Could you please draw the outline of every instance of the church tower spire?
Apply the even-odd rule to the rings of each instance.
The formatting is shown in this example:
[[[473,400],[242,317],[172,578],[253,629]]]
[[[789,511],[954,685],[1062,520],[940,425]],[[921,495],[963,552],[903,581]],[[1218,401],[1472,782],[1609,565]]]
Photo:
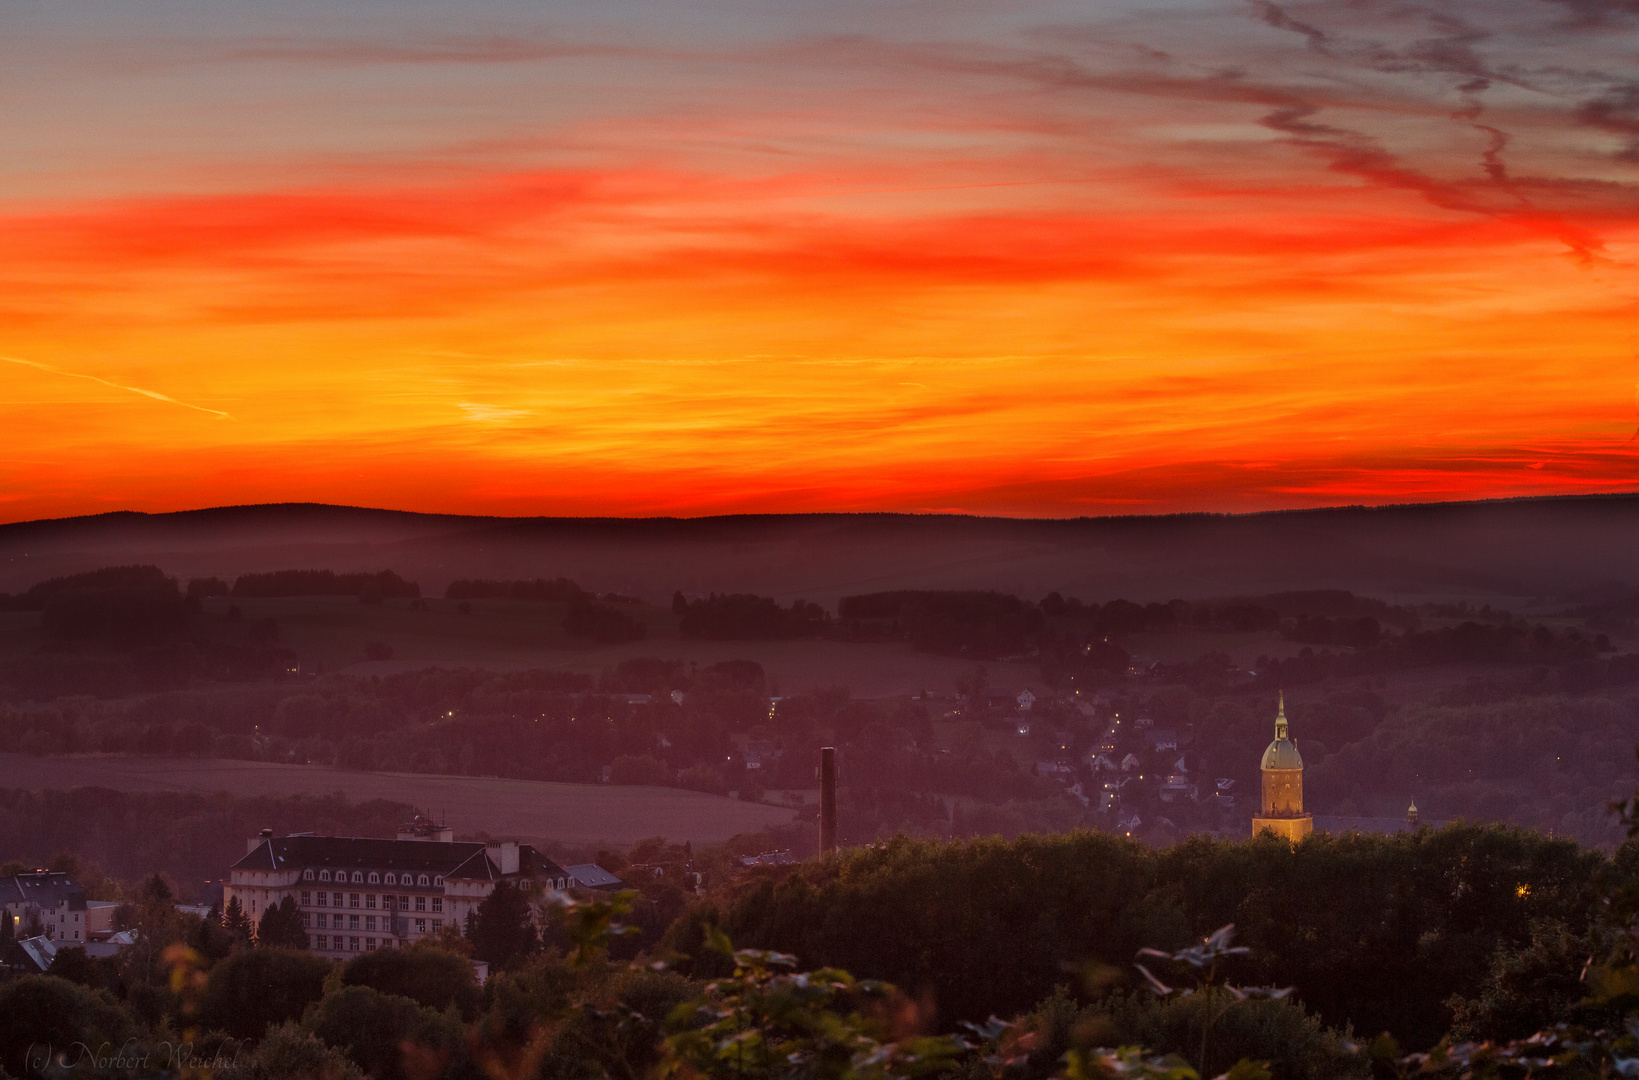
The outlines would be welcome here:
[[[1275,726],[1275,738],[1264,752],[1261,763],[1262,785],[1260,811],[1252,819],[1254,836],[1267,830],[1296,843],[1309,834],[1314,826],[1312,816],[1304,811],[1302,785],[1304,765],[1296,744],[1289,733],[1289,723],[1284,710],[1284,692],[1279,696]]]

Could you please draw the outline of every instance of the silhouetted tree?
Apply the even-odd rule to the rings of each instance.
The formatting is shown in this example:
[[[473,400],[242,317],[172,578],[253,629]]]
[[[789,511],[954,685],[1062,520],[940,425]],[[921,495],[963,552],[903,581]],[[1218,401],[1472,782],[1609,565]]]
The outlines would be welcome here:
[[[327,961],[308,952],[293,949],[269,948],[240,951],[216,964],[209,973],[200,1002],[201,1017],[206,1027],[222,1030],[237,1038],[260,1038],[268,1026],[299,1018],[307,1006],[323,997],[324,980],[330,966]]]
[[[250,941],[252,929],[250,920],[243,908],[237,896],[230,898],[222,917],[222,924],[234,941],[246,943]]]
[[[368,986],[385,993],[408,997],[423,1006],[441,1011],[454,1004],[468,1020],[475,1015],[480,999],[471,963],[463,956],[423,942],[406,949],[385,949],[362,953],[349,961],[341,970],[340,977],[343,986]]]
[[[306,948],[309,944],[307,932],[301,914],[293,897],[287,896],[277,905],[270,905],[260,920],[257,930],[257,945],[267,947]]]
[[[527,896],[513,884],[504,881],[499,883],[489,897],[480,903],[470,936],[473,943],[476,957],[501,970],[509,968],[538,950],[540,943]]]

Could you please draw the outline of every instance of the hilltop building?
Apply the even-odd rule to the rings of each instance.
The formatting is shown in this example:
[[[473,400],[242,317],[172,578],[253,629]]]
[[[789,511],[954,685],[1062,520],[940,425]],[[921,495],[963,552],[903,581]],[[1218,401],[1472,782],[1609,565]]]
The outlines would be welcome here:
[[[1282,694],[1275,723],[1275,738],[1265,751],[1261,762],[1262,780],[1262,796],[1260,812],[1252,818],[1253,836],[1270,831],[1293,842],[1298,842],[1313,831],[1313,817],[1303,810],[1303,763],[1294,740],[1290,738],[1287,718],[1284,713],[1284,699]]]
[[[466,918],[504,880],[528,892],[561,891],[575,884],[569,872],[531,847],[513,842],[456,842],[450,829],[418,820],[402,829],[395,840],[299,834],[276,838],[270,829],[247,841],[247,854],[232,866],[223,905],[236,897],[253,923],[288,896],[297,899],[313,952],[334,956],[404,946],[449,927],[464,928]]]

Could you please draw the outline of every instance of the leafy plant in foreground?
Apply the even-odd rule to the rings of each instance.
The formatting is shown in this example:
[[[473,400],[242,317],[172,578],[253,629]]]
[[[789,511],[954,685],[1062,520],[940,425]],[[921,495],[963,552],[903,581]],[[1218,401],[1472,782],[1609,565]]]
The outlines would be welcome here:
[[[692,1074],[750,1080],[757,1078],[813,1078],[827,1080],[882,1080],[889,1077],[918,1078],[952,1070],[969,1045],[955,1036],[914,1035],[917,1008],[887,983],[858,979],[835,967],[797,973],[795,957],[783,953],[750,949],[735,950],[725,934],[712,928],[706,946],[733,959],[733,975],[709,983],[700,997],[675,1009],[670,1021],[676,1030],[666,1039],[667,1059],[662,1075]]]

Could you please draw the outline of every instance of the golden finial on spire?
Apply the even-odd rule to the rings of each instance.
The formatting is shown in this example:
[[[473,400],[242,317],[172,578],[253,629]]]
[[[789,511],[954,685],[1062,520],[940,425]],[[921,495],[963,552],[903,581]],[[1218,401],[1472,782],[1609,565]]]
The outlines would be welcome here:
[[[1282,689],[1279,693],[1279,701],[1276,722],[1276,741],[1287,739],[1288,735],[1288,722],[1284,710],[1284,694]]]

